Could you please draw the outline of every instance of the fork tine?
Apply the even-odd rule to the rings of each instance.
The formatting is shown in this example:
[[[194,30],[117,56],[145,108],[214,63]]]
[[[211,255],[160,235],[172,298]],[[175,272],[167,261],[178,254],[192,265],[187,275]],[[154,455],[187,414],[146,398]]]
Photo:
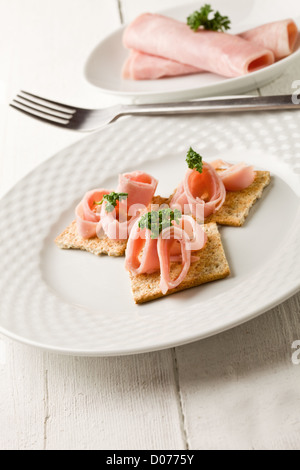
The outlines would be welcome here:
[[[64,108],[70,113],[72,113],[76,112],[76,109],[71,107],[71,106],[61,103],[53,101],[25,91],[21,89],[21,93],[32,97],[39,100],[43,101],[46,103],[54,105],[59,107]]]
[[[53,120],[46,117],[43,117],[37,114],[35,114],[19,107],[11,103],[10,102],[9,106],[17,110],[22,113],[26,114],[26,115],[36,119],[40,121],[55,125],[55,126],[64,127],[68,127],[68,121],[61,118],[60,118],[60,121],[56,120]],[[38,112],[42,114],[44,113],[40,112]],[[59,118],[55,118],[58,119],[59,119]]]
[[[17,104],[22,106],[23,107],[27,110],[32,111],[39,113],[41,113],[44,115],[56,118],[67,121],[69,121],[71,117],[70,115],[64,116],[60,116],[54,113],[50,113],[42,110],[40,110],[21,102],[21,101],[14,99],[13,98],[12,103],[17,103]]]
[[[45,108],[45,110],[49,110],[53,112],[64,114],[68,119],[72,117],[75,114],[68,111],[61,111],[56,108],[52,108],[43,104],[41,104],[37,102],[23,96],[19,94],[17,94],[16,97],[21,99],[27,103],[25,103],[23,104],[25,105],[28,103],[33,104],[38,107],[44,108],[42,110],[43,113]]]

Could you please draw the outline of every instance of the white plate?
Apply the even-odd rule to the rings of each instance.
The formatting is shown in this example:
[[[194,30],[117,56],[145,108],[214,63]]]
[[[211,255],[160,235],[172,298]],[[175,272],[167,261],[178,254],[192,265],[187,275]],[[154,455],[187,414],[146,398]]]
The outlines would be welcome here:
[[[122,80],[121,75],[121,70],[128,54],[122,45],[122,35],[125,27],[122,27],[102,41],[94,50],[89,57],[85,65],[85,76],[88,81],[103,91],[109,93],[138,102],[147,102],[180,100],[224,94],[239,94],[260,87],[280,76],[293,61],[300,57],[300,49],[288,57],[266,68],[238,78],[229,79],[210,73],[204,73],[188,76],[145,81]],[[277,1],[269,0],[251,0],[244,2],[237,0],[214,0],[212,6],[230,17],[232,21],[232,33],[237,33],[258,25],[275,20],[291,17],[296,20],[300,13],[300,2],[296,0]],[[199,2],[176,7],[162,12],[168,16],[184,21],[191,12],[199,8]]]
[[[274,306],[300,289],[300,213],[299,208],[300,151],[298,137],[300,113],[295,111],[204,117],[139,117],[125,118],[98,133],[93,134],[58,154],[39,167],[14,187],[0,203],[0,332],[20,341],[54,351],[79,355],[115,355],[150,351],[190,342],[217,333],[246,321]],[[124,268],[124,259],[97,257],[85,252],[59,250],[54,243],[55,237],[73,220],[75,205],[86,191],[97,186],[116,187],[118,172],[136,169],[148,171],[159,179],[158,194],[168,195],[181,180],[185,170],[185,153],[190,145],[202,153],[208,161],[216,157],[236,161],[244,160],[272,173],[272,182],[242,228],[224,227],[220,230],[232,273],[227,279],[211,283],[138,307],[132,301],[128,276]]]

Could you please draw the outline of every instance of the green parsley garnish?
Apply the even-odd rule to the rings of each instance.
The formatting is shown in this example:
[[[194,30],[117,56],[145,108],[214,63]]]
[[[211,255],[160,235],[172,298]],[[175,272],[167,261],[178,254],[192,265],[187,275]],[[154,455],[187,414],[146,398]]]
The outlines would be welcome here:
[[[193,150],[191,146],[187,154],[186,161],[190,169],[194,169],[200,173],[202,173],[203,169],[203,167],[202,156]]]
[[[187,24],[192,30],[197,31],[200,27],[205,30],[219,31],[223,32],[226,30],[230,29],[231,20],[227,16],[223,16],[217,11],[212,15],[214,11],[210,4],[206,4],[198,10],[193,12],[187,19]]]
[[[138,226],[142,229],[148,228],[151,232],[151,238],[154,239],[158,238],[159,234],[166,228],[171,227],[173,220],[178,224],[183,214],[178,209],[172,210],[168,208],[156,211],[149,212],[143,215],[140,220]]]
[[[115,209],[118,200],[125,199],[128,197],[128,193],[118,193],[112,192],[112,193],[104,195],[102,200],[98,202],[95,202],[96,205],[101,205],[105,200],[107,203],[105,209],[105,211],[109,213],[113,211]]]

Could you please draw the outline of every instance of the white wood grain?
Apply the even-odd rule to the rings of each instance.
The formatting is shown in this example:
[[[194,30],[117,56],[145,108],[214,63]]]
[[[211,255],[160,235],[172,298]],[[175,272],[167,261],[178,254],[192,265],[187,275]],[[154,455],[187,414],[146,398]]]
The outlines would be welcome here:
[[[44,379],[43,356],[41,352],[14,342],[1,336],[0,343],[0,449],[13,450],[42,450],[44,446]]]
[[[162,352],[119,358],[83,358],[61,357],[54,355],[46,355],[45,364],[48,378],[49,414],[46,432],[47,439],[46,449],[52,449],[75,449],[185,449],[184,437],[181,431],[181,411],[178,405],[178,395],[174,376],[172,350]]]

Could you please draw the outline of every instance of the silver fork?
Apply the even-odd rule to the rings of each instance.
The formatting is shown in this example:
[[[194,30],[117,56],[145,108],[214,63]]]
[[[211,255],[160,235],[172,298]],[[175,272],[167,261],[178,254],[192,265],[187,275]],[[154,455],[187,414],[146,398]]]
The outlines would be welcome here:
[[[228,98],[181,102],[134,105],[117,105],[101,109],[88,109],[76,107],[57,102],[23,91],[10,103],[10,106],[29,116],[44,122],[67,129],[83,131],[91,131],[100,128],[122,116],[127,115],[157,115],[188,114],[209,113],[274,110],[285,109],[300,109],[300,101],[296,95],[287,95]]]

